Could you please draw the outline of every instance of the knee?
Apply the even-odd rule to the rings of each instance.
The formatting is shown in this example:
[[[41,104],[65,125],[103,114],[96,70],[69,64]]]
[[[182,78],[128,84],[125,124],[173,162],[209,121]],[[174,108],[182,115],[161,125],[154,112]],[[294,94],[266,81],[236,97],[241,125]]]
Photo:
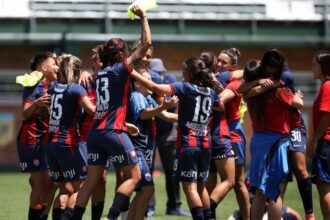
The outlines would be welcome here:
[[[294,173],[297,179],[303,179],[308,177],[308,173],[306,167],[305,168],[304,164],[296,164],[294,167]]]

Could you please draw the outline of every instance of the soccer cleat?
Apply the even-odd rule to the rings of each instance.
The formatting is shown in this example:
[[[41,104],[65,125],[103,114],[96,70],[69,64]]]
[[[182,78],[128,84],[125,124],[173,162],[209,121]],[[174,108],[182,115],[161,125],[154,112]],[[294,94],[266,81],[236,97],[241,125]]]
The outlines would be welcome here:
[[[190,213],[188,213],[184,211],[180,208],[170,209],[168,208],[166,211],[166,215],[170,215],[183,216],[191,216]]]
[[[148,207],[147,211],[146,209],[145,217],[150,217],[154,215],[155,213],[155,212],[154,208]]]

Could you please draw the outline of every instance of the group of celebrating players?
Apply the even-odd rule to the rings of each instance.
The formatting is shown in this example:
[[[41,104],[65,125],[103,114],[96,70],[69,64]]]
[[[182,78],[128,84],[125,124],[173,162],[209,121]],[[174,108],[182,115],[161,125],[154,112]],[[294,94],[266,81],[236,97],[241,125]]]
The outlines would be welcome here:
[[[295,173],[307,220],[314,219],[312,199],[312,182],[316,183],[319,194],[323,219],[330,215],[330,52],[321,52],[315,55],[312,68],[315,78],[321,80],[322,84],[313,106],[313,134],[307,148],[307,154],[313,161],[312,179],[306,170],[306,130],[300,110],[303,106],[303,93],[294,89],[293,78],[283,54],[277,49],[266,50],[261,60],[250,60],[243,70],[236,70],[239,54],[236,48],[221,51],[217,57],[209,52],[204,52],[198,56],[184,60],[182,68],[183,82],[156,83],[154,79],[157,73],[150,69],[147,62],[142,62],[151,50],[151,33],[145,12],[135,5],[130,10],[141,19],[142,29],[141,38],[131,49],[121,38],[113,38],[93,49],[92,64],[94,73],[92,77],[81,69],[81,59],[71,54],[40,53],[33,58],[30,69],[44,73],[42,78],[35,86],[23,88],[23,124],[17,139],[17,148],[22,171],[30,173],[31,190],[28,220],[46,219],[52,205],[52,218],[56,220],[82,219],[88,200],[92,197],[92,219],[100,219],[103,212],[107,166],[113,166],[116,173],[115,195],[106,219],[117,219],[122,212],[122,218],[134,220],[144,219],[155,188],[152,177],[155,143],[155,117],[172,123],[177,121],[177,143],[171,178],[176,182],[181,182],[193,220],[216,219],[217,206],[230,190],[234,188],[239,208],[239,219],[262,219],[266,211],[269,219],[287,219],[283,201],[286,185]],[[246,142],[242,126],[240,109],[244,105],[243,97],[252,121],[253,134],[250,145],[251,159],[249,175],[249,191],[245,183],[244,169],[246,160],[245,153]],[[299,214],[291,214],[291,219],[300,219]],[[166,110],[178,107],[177,113]],[[217,184],[217,173],[222,181]],[[59,194],[54,198],[57,188]],[[135,190],[135,197],[130,199]]]

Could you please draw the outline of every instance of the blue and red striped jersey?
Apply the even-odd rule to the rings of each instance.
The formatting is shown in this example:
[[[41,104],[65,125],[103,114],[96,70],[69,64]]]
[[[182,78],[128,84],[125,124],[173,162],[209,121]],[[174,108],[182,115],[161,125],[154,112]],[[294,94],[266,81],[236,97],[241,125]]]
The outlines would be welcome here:
[[[132,70],[127,64],[126,60],[123,62],[114,64],[113,66],[108,66],[99,72],[96,81],[96,112],[94,116],[94,120],[93,129],[108,129],[123,130],[127,130],[125,122],[126,116],[127,106],[130,99],[131,88],[130,85],[130,73]]]
[[[91,116],[84,111],[82,109],[82,113],[79,120],[80,141],[86,142],[87,140],[88,133],[93,123],[93,116]],[[95,106],[96,103],[96,99],[95,88],[96,90],[95,84],[96,83],[92,82],[85,87],[84,87],[87,92],[89,99]]]
[[[17,139],[21,144],[35,145],[37,144],[46,142],[48,133],[48,114],[47,116],[43,114],[39,114],[38,111],[43,111],[47,112],[49,110],[45,109],[38,109],[30,118],[23,121],[22,126],[19,132]],[[24,87],[23,94],[23,105],[27,103],[33,103],[37,99],[47,93],[49,85],[43,80],[33,87]]]
[[[210,137],[208,125],[212,106],[218,106],[220,101],[218,96],[213,89],[206,87],[200,87],[191,83],[186,82],[182,83],[178,82],[176,83],[170,84],[172,91],[172,95],[177,95],[179,99],[178,112],[178,125],[177,148],[182,150],[187,147],[191,147],[210,148]]]
[[[64,84],[57,82],[51,84],[53,85],[49,88],[49,93],[51,96],[50,116],[49,121],[49,135],[48,142],[64,143],[68,145],[77,145],[78,141],[79,135],[78,127],[79,117],[81,113],[81,108],[79,102],[84,96],[88,96],[86,90],[81,86],[75,83],[68,84]]]

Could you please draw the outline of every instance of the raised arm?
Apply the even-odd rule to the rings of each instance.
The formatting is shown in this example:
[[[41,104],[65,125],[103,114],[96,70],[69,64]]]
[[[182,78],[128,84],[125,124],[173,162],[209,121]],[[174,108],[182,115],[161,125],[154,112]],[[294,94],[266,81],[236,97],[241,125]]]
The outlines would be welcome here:
[[[127,62],[129,66],[133,67],[133,62],[137,59],[143,58],[145,55],[148,49],[151,45],[151,33],[148,21],[145,12],[140,9],[138,5],[134,5],[131,9],[131,11],[141,19],[141,42],[137,47],[130,57],[128,57]]]
[[[150,90],[159,94],[164,94],[169,96],[173,95],[172,92],[171,86],[167,84],[157,84],[148,79],[144,77],[133,69],[132,73],[131,71],[131,76],[144,86]]]

